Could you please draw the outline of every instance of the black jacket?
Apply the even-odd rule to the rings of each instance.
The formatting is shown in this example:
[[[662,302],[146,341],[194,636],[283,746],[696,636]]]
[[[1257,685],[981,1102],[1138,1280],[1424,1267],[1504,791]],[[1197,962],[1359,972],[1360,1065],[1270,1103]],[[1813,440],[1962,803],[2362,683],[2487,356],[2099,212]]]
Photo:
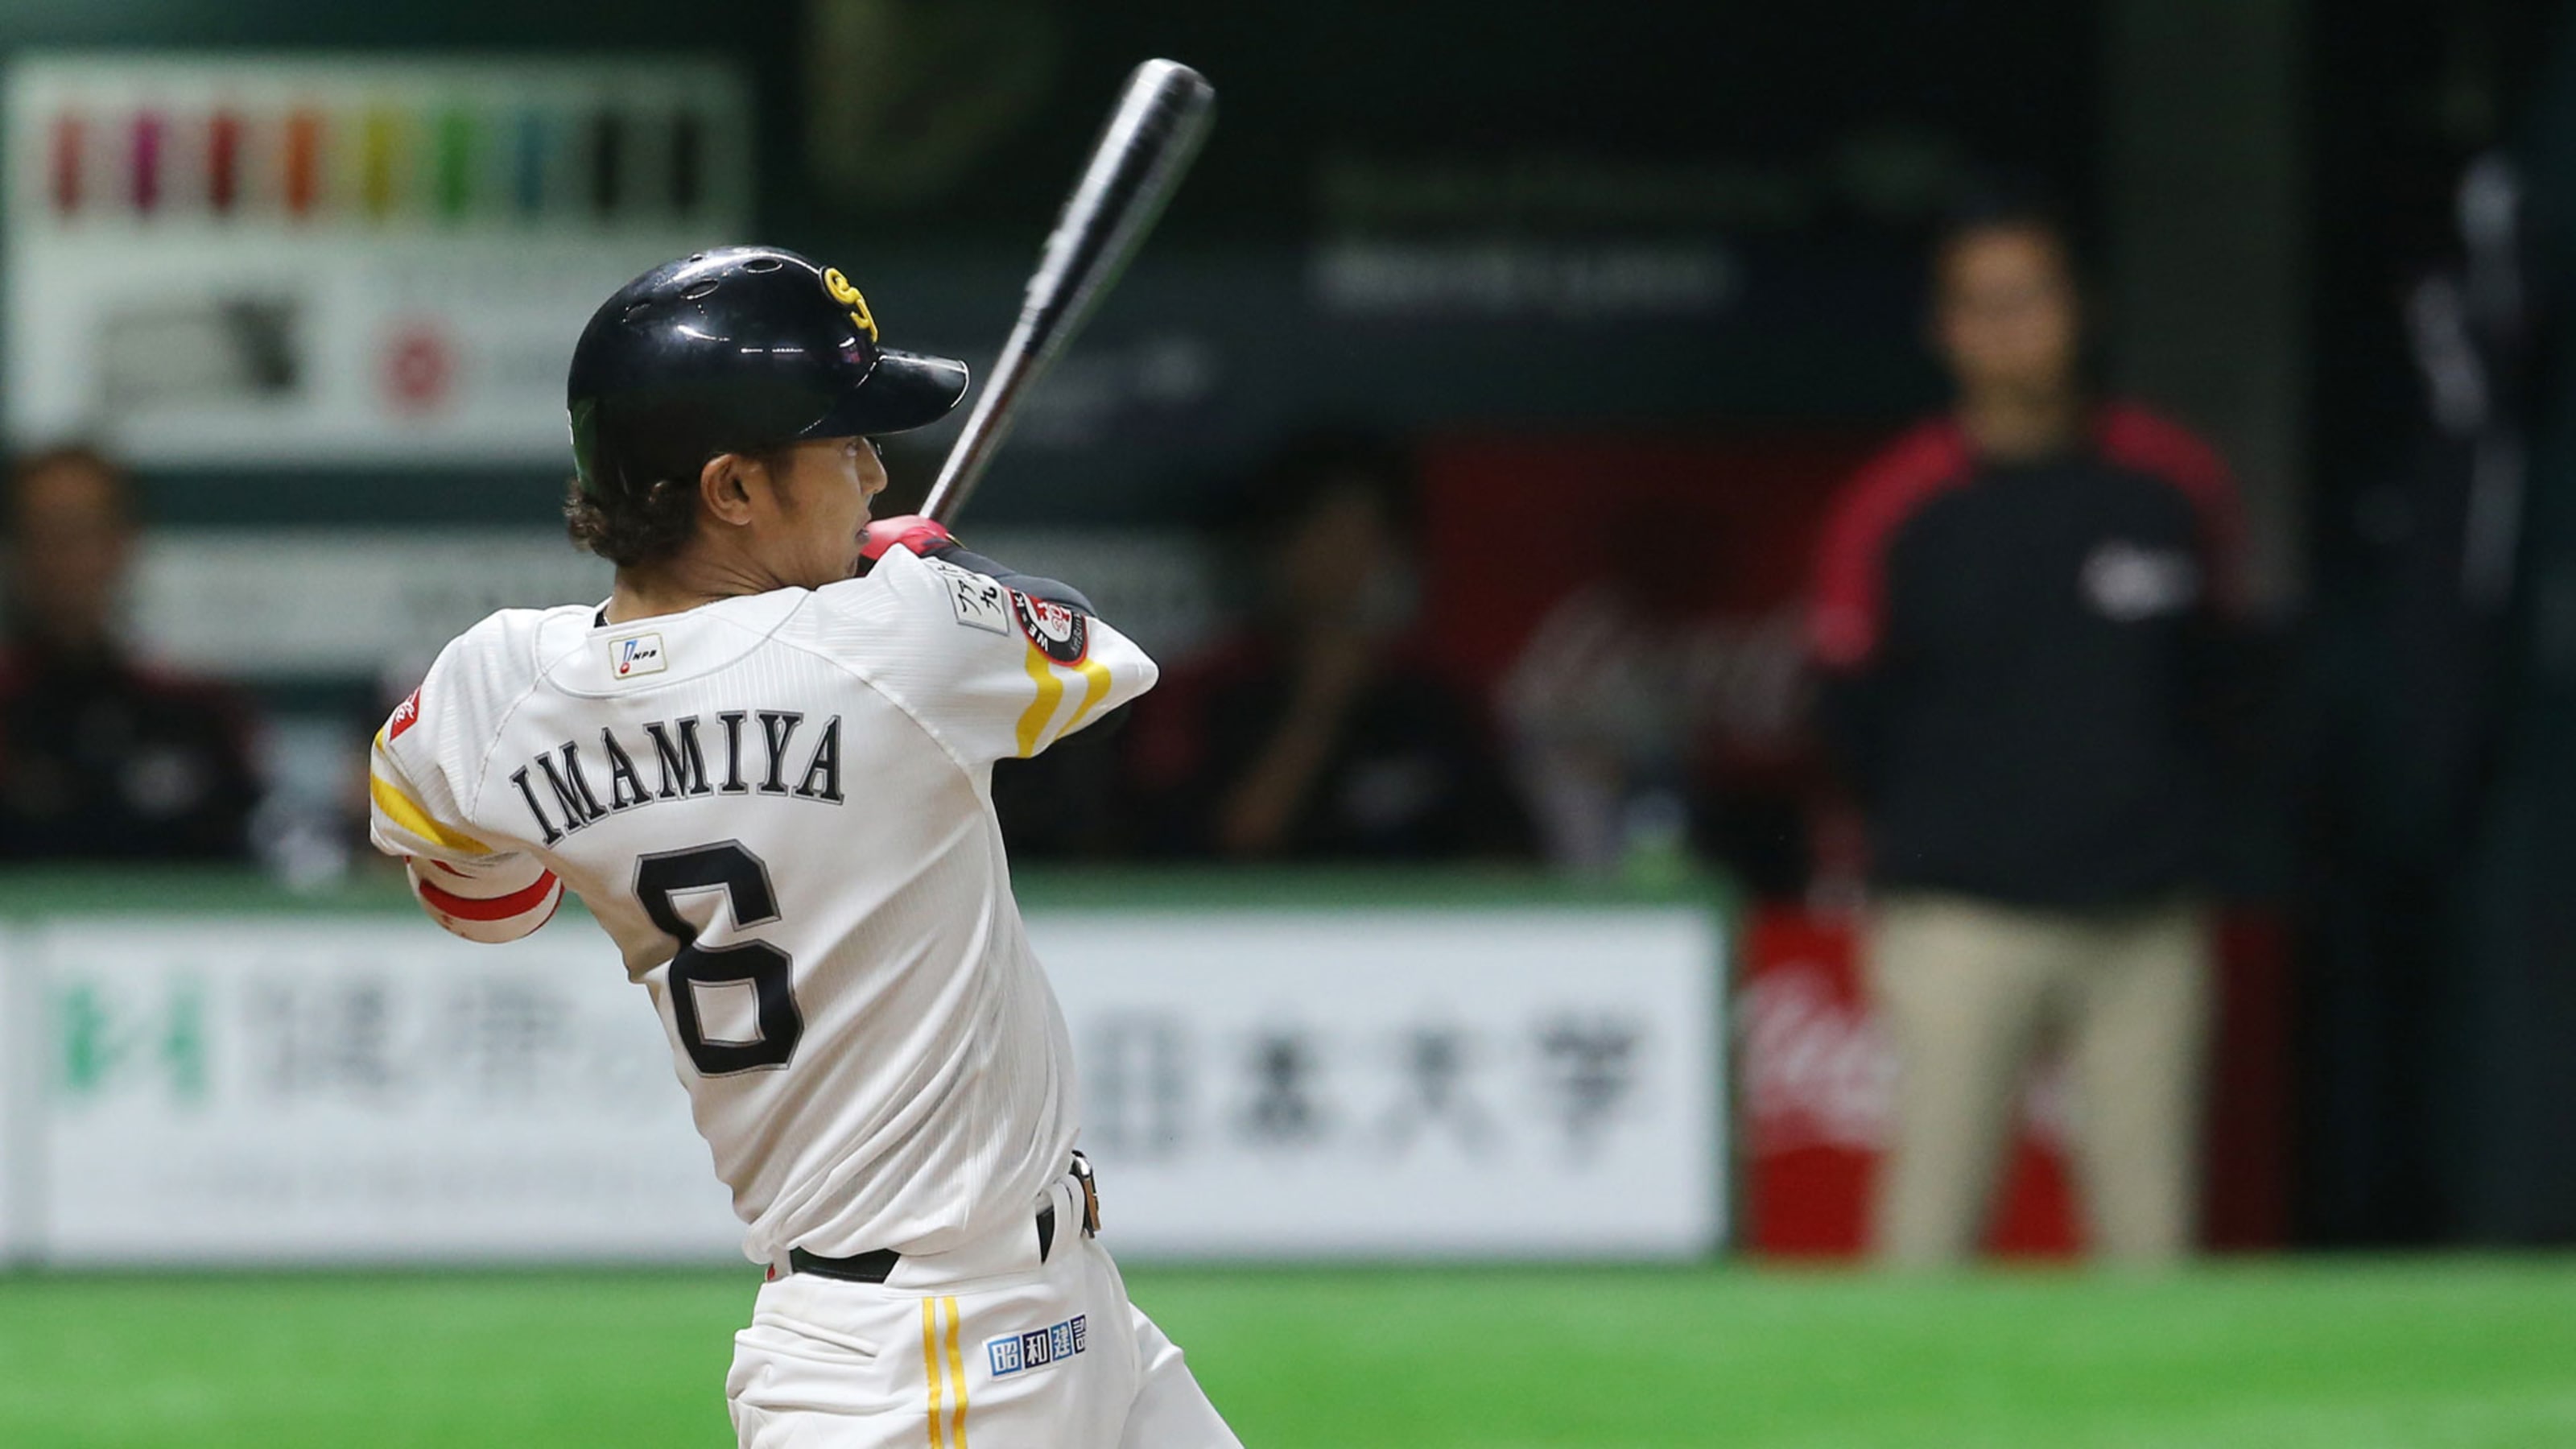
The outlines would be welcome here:
[[[2225,638],[2237,604],[2237,519],[2232,487],[2215,455],[2183,430],[2132,407],[2103,408],[2084,448],[2050,461],[2003,466],[1978,459],[1954,424],[1931,423],[1905,436],[1854,479],[1839,502],[1822,541],[1813,645],[1820,672],[1820,725],[1868,815],[1873,876],[1884,885],[1947,890],[2024,906],[2079,907],[2139,902],[2205,882],[2211,863]]]

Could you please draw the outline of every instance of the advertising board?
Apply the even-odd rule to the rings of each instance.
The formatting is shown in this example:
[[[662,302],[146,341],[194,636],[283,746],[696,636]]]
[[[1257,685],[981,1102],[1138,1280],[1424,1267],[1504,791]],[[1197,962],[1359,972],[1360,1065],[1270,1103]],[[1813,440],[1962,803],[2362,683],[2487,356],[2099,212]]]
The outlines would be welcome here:
[[[740,1231],[697,1137],[657,1018],[590,925],[573,916],[509,948],[474,947],[401,914],[60,917],[11,932],[0,970],[17,1033],[0,1131],[0,1249],[63,1267],[275,1262],[722,1260]],[[1048,909],[1029,923],[1069,1017],[1114,1247],[1134,1257],[1693,1257],[1720,1239],[1720,929],[1706,908]]]

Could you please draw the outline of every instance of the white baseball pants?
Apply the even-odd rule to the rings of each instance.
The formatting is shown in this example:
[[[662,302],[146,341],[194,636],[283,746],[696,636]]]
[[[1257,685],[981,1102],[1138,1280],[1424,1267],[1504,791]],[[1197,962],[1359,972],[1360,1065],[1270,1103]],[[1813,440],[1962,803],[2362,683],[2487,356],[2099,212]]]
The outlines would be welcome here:
[[[1132,1303],[1108,1251],[1083,1232],[1080,1191],[1065,1179],[1052,1187],[1058,1228],[1050,1255],[1041,1263],[1032,1212],[1012,1229],[946,1253],[904,1257],[881,1286],[792,1273],[762,1285],[750,1327],[739,1334],[726,1392],[741,1449],[1119,1449],[1241,1449],[1168,1338]]]

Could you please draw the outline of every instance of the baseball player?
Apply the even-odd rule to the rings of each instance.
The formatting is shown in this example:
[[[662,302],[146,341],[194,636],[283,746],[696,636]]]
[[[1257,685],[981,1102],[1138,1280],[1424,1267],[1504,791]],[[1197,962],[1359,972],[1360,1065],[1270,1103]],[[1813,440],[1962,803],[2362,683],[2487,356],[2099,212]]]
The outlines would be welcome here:
[[[607,299],[580,337],[567,388],[578,475],[567,510],[573,537],[618,566],[606,605],[498,612],[452,642],[374,740],[373,839],[405,860],[416,896],[442,927],[474,941],[512,941],[543,925],[570,889],[607,931],[660,1015],[691,1109],[767,1275],[726,1385],[741,1445],[1008,1449],[1236,1445],[1169,1340],[1130,1301],[1097,1232],[1097,1199],[1078,1153],[1073,1057],[1061,1013],[1025,937],[989,795],[992,762],[1036,753],[1150,688],[1156,665],[1066,586],[1002,571],[920,517],[869,522],[884,476],[870,438],[938,420],[967,387],[962,363],[883,348],[865,298],[840,273],[776,248],[730,248],[658,266]]]

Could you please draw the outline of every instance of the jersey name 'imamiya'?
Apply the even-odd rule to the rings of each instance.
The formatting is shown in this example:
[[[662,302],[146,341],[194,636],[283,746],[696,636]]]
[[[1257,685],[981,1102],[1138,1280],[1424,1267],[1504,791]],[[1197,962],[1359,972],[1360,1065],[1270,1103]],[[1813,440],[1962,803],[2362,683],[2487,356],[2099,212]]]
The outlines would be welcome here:
[[[798,741],[806,716],[799,711],[757,709],[716,712],[712,731],[701,714],[643,724],[643,741],[622,744],[613,730],[601,729],[594,757],[583,741],[569,740],[536,755],[510,775],[548,847],[606,816],[665,801],[716,794],[765,795],[843,805],[841,773],[841,716],[836,714]],[[721,751],[722,777],[711,779],[706,750],[711,741]],[[757,720],[756,760],[746,761],[746,735]],[[648,761],[655,775],[650,789],[638,758]],[[605,770],[605,790],[594,781]]]

